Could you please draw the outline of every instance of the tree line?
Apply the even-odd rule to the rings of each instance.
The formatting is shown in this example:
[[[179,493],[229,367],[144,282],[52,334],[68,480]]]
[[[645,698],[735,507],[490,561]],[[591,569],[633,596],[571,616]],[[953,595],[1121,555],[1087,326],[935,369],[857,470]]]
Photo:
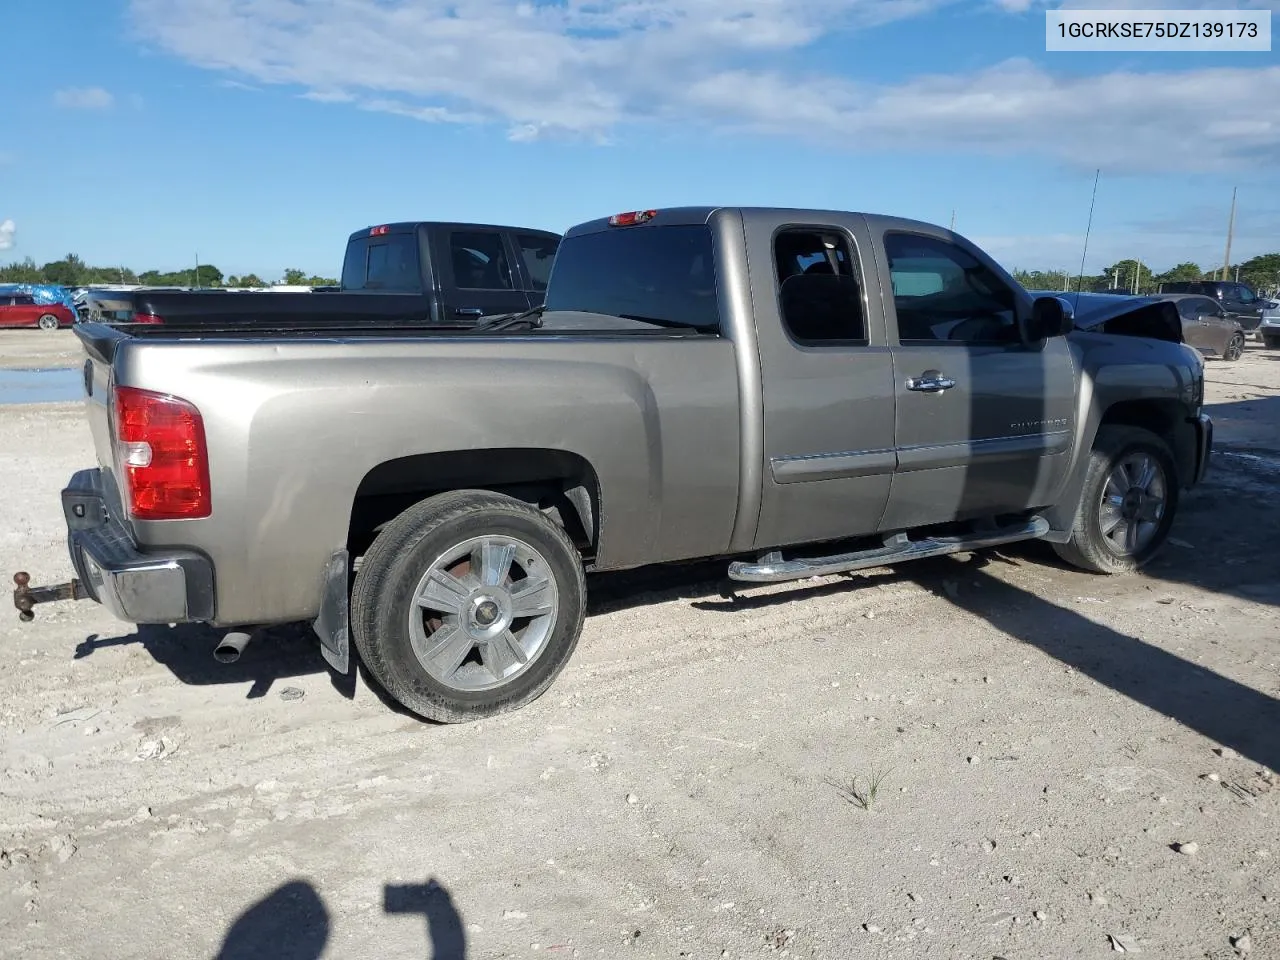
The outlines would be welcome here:
[[[1144,294],[1157,293],[1162,283],[1225,279],[1249,285],[1259,294],[1271,294],[1280,288],[1280,252],[1257,256],[1229,267],[1224,278],[1220,268],[1205,269],[1193,262],[1183,262],[1161,273],[1155,273],[1148,265],[1134,259],[1121,260],[1107,267],[1099,274],[1081,277],[1068,271],[1014,270],[1012,275],[1027,289],[1092,292],[1115,290]]]
[[[139,272],[123,267],[88,266],[77,254],[69,254],[63,258],[40,266],[30,258],[0,267],[0,283],[55,284],[70,288],[99,284],[138,284],[150,286],[211,287],[264,287],[274,285],[253,273],[227,276],[213,264],[201,264],[184,270],[165,272],[150,270]],[[290,268],[285,270],[279,283],[287,285],[336,286],[340,282],[336,279],[312,275],[298,269]]]

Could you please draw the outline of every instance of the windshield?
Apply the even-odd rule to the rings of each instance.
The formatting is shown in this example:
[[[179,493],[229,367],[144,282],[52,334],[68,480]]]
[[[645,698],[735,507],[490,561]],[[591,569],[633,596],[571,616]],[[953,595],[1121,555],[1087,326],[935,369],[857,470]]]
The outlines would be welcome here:
[[[552,271],[546,301],[547,311],[578,311],[714,330],[720,326],[711,235],[706,225],[676,225],[663,227],[617,228],[609,231],[571,237],[560,244]]]

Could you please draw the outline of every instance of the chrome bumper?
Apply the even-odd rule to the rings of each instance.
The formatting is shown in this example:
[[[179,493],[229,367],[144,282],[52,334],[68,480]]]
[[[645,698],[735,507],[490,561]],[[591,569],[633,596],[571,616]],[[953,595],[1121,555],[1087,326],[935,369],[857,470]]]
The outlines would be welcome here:
[[[117,618],[127,622],[157,624],[212,621],[215,608],[214,575],[210,559],[193,550],[170,549],[144,552],[134,541],[129,531],[111,511],[105,492],[100,469],[78,471],[61,494],[67,528],[70,558],[90,598],[106,606]]]

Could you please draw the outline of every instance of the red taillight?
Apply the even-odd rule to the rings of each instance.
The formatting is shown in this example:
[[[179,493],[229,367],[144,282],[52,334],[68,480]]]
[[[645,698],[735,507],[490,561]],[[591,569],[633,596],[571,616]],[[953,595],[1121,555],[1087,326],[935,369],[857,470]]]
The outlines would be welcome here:
[[[382,226],[378,226],[370,228],[370,236],[379,236],[389,234],[389,227],[384,225]]]
[[[208,517],[211,513],[207,451],[202,418],[194,406],[181,398],[126,386],[114,388],[114,424],[117,466],[129,512],[135,519],[150,520],[193,519]]]
[[[643,210],[611,215],[608,222],[610,226],[628,226],[646,222],[656,216],[657,210]]]
[[[132,322],[140,324],[163,324],[164,320],[161,316],[150,313],[135,312],[132,317]]]

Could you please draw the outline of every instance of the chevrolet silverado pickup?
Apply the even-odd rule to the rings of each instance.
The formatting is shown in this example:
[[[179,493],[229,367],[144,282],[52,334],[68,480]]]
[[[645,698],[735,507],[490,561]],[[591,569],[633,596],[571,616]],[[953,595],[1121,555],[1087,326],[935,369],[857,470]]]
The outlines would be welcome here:
[[[91,320],[127,323],[233,325],[286,328],[362,323],[370,321],[473,327],[484,315],[523,311],[540,303],[560,237],[556,233],[514,226],[431,221],[384,224],[358,230],[349,236],[339,286],[318,288],[312,292],[149,289],[88,292],[83,313]]]
[[[1182,341],[1176,307],[1161,301],[1070,311],[1071,295],[1033,297],[988,255],[957,233],[910,219],[826,210],[710,207],[643,210],[576,225],[561,240],[543,305],[461,330],[355,327],[281,331],[84,324],[86,407],[99,465],[73,475],[62,496],[76,580],[45,588],[20,581],[14,598],[25,620],[39,601],[87,596],[132,623],[202,622],[231,631],[310,620],[332,670],[354,670],[351,647],[390,696],[421,716],[451,723],[527,705],[551,685],[573,652],[583,623],[587,573],[722,557],[734,582],[796,580],[1040,537],[1076,567],[1101,573],[1130,573],[1149,561],[1169,536],[1182,492],[1200,482],[1211,454],[1212,422],[1203,410],[1203,359]]]

